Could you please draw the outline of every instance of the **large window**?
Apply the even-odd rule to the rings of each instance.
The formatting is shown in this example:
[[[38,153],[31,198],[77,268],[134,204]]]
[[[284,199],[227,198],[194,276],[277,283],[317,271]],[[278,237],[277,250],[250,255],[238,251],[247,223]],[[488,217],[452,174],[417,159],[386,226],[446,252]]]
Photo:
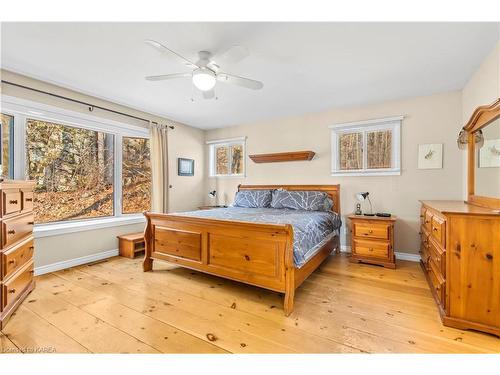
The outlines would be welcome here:
[[[2,171],[1,175],[11,178],[13,177],[13,147],[12,143],[13,139],[12,134],[13,133],[14,117],[10,115],[4,114],[2,112],[1,116],[0,139],[0,163]]]
[[[150,210],[151,202],[151,177],[149,140],[144,138],[123,137],[122,166],[122,212],[126,214],[146,211]]]
[[[332,153],[332,175],[348,176],[371,175],[389,175],[400,174],[401,169],[400,164],[400,130],[402,117],[389,118],[341,124],[330,126],[332,135],[331,139]]]
[[[243,137],[230,139],[212,141],[206,142],[209,144],[210,160],[210,176],[216,177],[229,176],[244,176],[245,172],[245,138]]]
[[[27,177],[36,181],[34,206],[35,222],[41,223],[107,216],[113,216],[114,212],[113,200],[114,162],[114,137],[110,134],[33,119],[26,119],[26,155]]]
[[[102,227],[110,226],[114,223],[126,224],[143,220],[142,212],[150,210],[151,194],[151,175],[150,166],[149,129],[107,120],[90,115],[77,113],[42,104],[4,96],[2,100],[2,107],[8,115],[2,115],[2,160],[5,172],[6,159],[10,161],[8,170],[14,179],[30,178],[36,182],[34,202],[35,224],[51,224],[40,228],[40,233],[70,229],[80,225],[86,227],[91,225]],[[9,144],[9,153],[5,151],[4,144]],[[12,169],[12,157],[17,161]],[[10,142],[4,142],[8,133]]]

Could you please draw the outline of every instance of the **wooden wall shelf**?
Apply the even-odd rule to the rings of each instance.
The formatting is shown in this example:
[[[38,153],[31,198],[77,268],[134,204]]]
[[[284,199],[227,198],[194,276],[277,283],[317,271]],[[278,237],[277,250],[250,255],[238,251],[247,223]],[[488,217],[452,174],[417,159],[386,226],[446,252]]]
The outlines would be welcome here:
[[[259,154],[249,155],[250,159],[257,163],[287,162],[288,161],[302,161],[311,160],[315,156],[315,152],[311,151],[298,151],[294,152],[273,153],[267,154]]]

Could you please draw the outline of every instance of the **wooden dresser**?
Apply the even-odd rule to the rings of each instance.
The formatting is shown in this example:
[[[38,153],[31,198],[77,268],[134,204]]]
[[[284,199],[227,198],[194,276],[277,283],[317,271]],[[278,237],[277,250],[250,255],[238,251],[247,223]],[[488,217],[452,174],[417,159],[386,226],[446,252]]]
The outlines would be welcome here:
[[[0,238],[0,330],[4,327],[13,312],[34,287],[33,272],[33,226],[34,222],[33,209],[33,193],[34,183],[30,181],[23,181],[5,180],[0,183],[0,221],[1,225]]]
[[[351,222],[351,250],[352,254],[350,258],[350,262],[359,262],[380,265],[389,268],[396,268],[394,249],[394,224],[396,220],[396,216],[386,217],[355,215],[349,215],[348,218]]]
[[[421,201],[421,263],[427,277],[433,295],[438,305],[442,321],[445,325],[463,329],[475,329],[500,336],[500,214],[495,210],[468,204],[461,201]]]

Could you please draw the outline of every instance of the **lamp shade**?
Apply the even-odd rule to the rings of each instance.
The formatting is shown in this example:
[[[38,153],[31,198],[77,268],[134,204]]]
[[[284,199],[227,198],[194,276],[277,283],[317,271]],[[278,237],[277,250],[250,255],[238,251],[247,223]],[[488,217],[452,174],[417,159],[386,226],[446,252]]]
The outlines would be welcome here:
[[[369,195],[369,192],[360,192],[356,194],[356,198],[360,201],[362,202],[363,201],[367,199]]]

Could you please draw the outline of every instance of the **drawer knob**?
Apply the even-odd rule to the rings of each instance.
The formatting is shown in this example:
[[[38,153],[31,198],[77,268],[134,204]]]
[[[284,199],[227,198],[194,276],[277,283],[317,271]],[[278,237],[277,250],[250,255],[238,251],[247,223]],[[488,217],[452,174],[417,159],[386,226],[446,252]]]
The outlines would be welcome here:
[[[14,287],[13,289],[9,289],[8,292],[9,294],[13,294],[17,291],[16,290]]]
[[[16,233],[15,230],[9,230],[8,229],[7,234],[12,234],[12,235]]]
[[[433,231],[438,231],[438,228],[437,227],[433,227]]]
[[[250,259],[251,258],[247,255],[244,255],[244,257],[248,262]]]
[[[16,260],[14,259],[11,260],[7,263],[11,264],[15,264],[16,262]]]
[[[425,220],[426,225],[427,224],[431,222],[429,220]]]
[[[33,251],[34,250],[34,246],[30,246],[29,249],[29,250]]]
[[[9,200],[9,204],[16,204],[19,202],[16,200]]]
[[[369,248],[369,251],[373,251],[373,248]]]
[[[34,221],[30,221],[26,224],[30,225],[34,225]]]
[[[33,198],[26,198],[25,201],[28,202],[32,202],[33,200]]]
[[[369,230],[368,233],[371,233],[369,234],[373,233],[373,230]]]

